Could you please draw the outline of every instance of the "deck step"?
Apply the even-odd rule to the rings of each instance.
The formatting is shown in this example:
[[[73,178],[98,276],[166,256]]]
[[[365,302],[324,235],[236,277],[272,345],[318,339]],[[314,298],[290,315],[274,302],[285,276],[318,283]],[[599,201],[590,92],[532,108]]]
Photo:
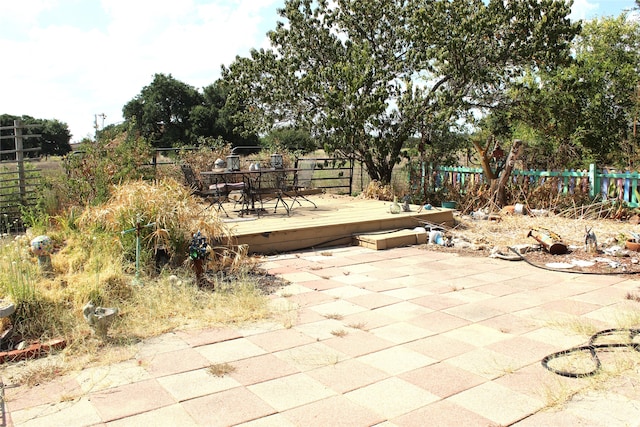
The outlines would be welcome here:
[[[417,228],[415,229],[407,229],[391,232],[383,232],[371,234],[362,234],[354,236],[354,244],[364,247],[377,250],[381,250],[404,246],[409,246],[419,244],[426,244],[429,236],[423,228]]]

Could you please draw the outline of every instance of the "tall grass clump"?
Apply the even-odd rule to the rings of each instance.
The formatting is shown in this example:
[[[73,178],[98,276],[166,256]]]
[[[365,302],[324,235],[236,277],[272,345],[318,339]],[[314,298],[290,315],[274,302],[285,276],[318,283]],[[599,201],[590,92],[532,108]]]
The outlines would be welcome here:
[[[91,206],[70,208],[50,217],[48,228],[29,230],[25,236],[12,240],[5,239],[0,250],[0,298],[13,300],[19,308],[11,318],[14,330],[30,341],[57,336],[67,340],[66,354],[82,357],[83,363],[100,362],[97,353],[104,359],[104,351],[96,352],[98,348],[120,351],[139,340],[180,327],[247,322],[270,316],[267,301],[253,273],[253,265],[244,247],[236,248],[233,237],[214,209],[209,209],[185,187],[172,178],[153,181],[136,180],[114,185],[109,190],[110,197],[103,203]],[[90,300],[96,306],[119,308],[119,316],[110,328],[106,339],[95,335],[83,318],[82,309]],[[203,288],[196,279],[188,250],[192,235],[199,231],[208,241],[205,271],[212,286]],[[38,270],[37,258],[28,250],[35,233],[48,235],[55,245],[51,257],[52,273],[45,274]],[[169,256],[166,264],[158,265],[157,255],[160,250]],[[136,263],[136,237],[140,242],[139,263]]]

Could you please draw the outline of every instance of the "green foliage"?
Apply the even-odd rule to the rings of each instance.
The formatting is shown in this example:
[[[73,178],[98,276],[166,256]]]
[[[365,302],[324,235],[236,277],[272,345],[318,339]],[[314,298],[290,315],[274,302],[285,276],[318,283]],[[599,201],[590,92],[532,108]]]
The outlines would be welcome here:
[[[182,145],[197,145],[205,138],[220,138],[234,145],[257,145],[259,139],[255,133],[247,132],[242,123],[232,119],[233,112],[225,105],[227,89],[221,83],[217,82],[205,88],[202,94],[193,87],[165,74],[155,74],[153,81],[142,89],[140,93],[123,107],[123,115],[127,123],[156,147],[174,147]]]
[[[308,131],[291,127],[273,129],[269,134],[264,137],[262,141],[262,145],[269,148],[272,152],[279,152],[285,150],[288,152],[295,153],[302,155],[315,151],[318,147]]]
[[[65,191],[68,205],[98,204],[107,200],[110,194],[112,185],[131,180],[152,178],[153,170],[148,166],[151,156],[151,148],[146,140],[130,129],[128,132],[112,135],[104,132],[98,141],[83,143],[79,152],[66,157],[64,164],[66,176],[59,184]]]
[[[38,137],[32,137],[24,138],[22,146],[26,149],[39,147],[41,151],[28,153],[25,156],[30,157],[56,155],[63,155],[71,151],[70,141],[71,137],[67,124],[54,119],[37,119],[30,116],[15,116],[3,113],[0,117],[0,127],[13,126],[15,120],[20,120],[25,125],[38,125],[36,126],[23,129],[22,133],[26,136],[31,135],[41,135]],[[1,139],[0,144],[3,150],[11,150],[15,148],[13,139]],[[2,135],[14,134],[10,131],[0,131]]]
[[[535,0],[508,2],[493,0],[487,4],[481,0],[410,2],[402,0],[368,0],[356,2],[336,2],[305,0],[287,0],[279,15],[286,20],[269,33],[272,49],[252,51],[249,58],[239,58],[224,71],[222,75],[230,88],[228,103],[237,107],[238,116],[257,131],[266,133],[284,123],[310,130],[327,151],[354,157],[364,163],[371,178],[386,183],[390,182],[392,169],[401,160],[403,147],[410,137],[419,134],[424,155],[444,131],[455,126],[460,119],[472,120],[472,111],[493,107],[507,101],[504,92],[506,85],[522,74],[525,66],[551,67],[567,58],[569,42],[579,28],[566,18],[570,11],[569,5],[561,1]]]
[[[529,153],[527,161],[535,167],[551,168],[564,167],[574,168],[583,167],[592,162],[622,166],[628,166],[639,160],[637,153],[638,136],[634,135],[633,123],[637,120],[640,102],[639,84],[640,80],[640,24],[622,15],[616,18],[602,18],[587,22],[573,44],[574,60],[555,69],[543,70],[535,69],[512,88],[510,95],[515,103],[515,107],[501,113],[503,123],[509,123],[509,129],[504,129],[499,133],[506,134],[521,122],[545,142]],[[500,123],[501,119],[495,117],[493,124]],[[494,131],[501,130],[496,126],[489,126]]]

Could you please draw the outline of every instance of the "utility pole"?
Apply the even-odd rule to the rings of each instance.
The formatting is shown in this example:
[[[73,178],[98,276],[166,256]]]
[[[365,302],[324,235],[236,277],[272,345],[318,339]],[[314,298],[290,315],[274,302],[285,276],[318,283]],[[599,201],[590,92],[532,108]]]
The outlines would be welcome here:
[[[106,114],[102,113],[99,114],[94,114],[94,127],[96,131],[96,134],[99,129],[104,129],[104,123],[106,116]],[[99,117],[102,119],[101,124],[100,128],[98,124],[98,119]]]

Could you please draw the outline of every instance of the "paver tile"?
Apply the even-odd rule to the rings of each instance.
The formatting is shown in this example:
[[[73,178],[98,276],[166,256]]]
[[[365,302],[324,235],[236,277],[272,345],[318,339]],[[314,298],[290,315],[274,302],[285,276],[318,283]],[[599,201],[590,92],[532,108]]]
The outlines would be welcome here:
[[[426,356],[420,353],[401,346],[398,346],[365,355],[358,358],[355,360],[365,363],[390,375],[396,375],[433,364],[437,361]]]
[[[540,326],[540,322],[518,316],[509,313],[503,315],[487,319],[478,323],[481,325],[486,326],[500,331],[501,332],[513,335],[520,335],[535,330]]]
[[[300,373],[248,386],[248,389],[280,412],[336,395],[336,392],[314,379],[303,373]]]
[[[404,347],[423,354],[435,360],[441,361],[471,351],[476,348],[475,346],[461,342],[461,341],[438,334],[430,336],[408,343],[404,344]]]
[[[417,340],[434,334],[432,331],[412,324],[407,322],[397,322],[391,324],[370,330],[369,332],[380,338],[396,344],[401,344]]]
[[[240,360],[232,363],[231,365],[235,370],[227,374],[243,385],[249,385],[293,374],[299,372],[296,368],[283,360],[271,354],[267,354]]]
[[[391,419],[415,410],[438,400],[438,397],[417,386],[398,378],[392,377],[352,391],[345,394],[346,397],[359,405],[369,409],[379,414],[387,419]]]
[[[110,365],[87,368],[77,374],[76,379],[84,392],[93,392],[145,380],[152,378],[152,375],[136,360],[130,360]]]
[[[442,310],[446,313],[474,322],[478,322],[505,314],[505,310],[494,308],[481,303],[468,303],[449,308]]]
[[[375,313],[383,315],[397,320],[398,321],[408,321],[417,317],[431,312],[432,310],[426,308],[420,305],[405,301],[402,302],[378,308],[372,311]]]
[[[103,420],[100,414],[88,398],[84,397],[78,400],[61,402],[54,404],[47,404],[19,410],[11,411],[8,426],[32,427],[49,426],[60,426],[79,427],[99,423]]]
[[[105,425],[111,427],[149,426],[167,426],[196,427],[199,425],[195,421],[180,404],[175,404],[152,411],[118,420],[112,421]]]
[[[503,386],[491,382],[487,382],[472,388],[461,392],[448,398],[449,401],[463,407],[484,417],[500,425],[509,425],[524,418],[529,415],[539,410],[544,406],[542,402],[536,399],[523,395]]]
[[[468,325],[442,333],[444,336],[456,339],[463,342],[480,347],[488,345],[510,338],[511,335],[489,327],[477,324],[472,324]]]
[[[432,294],[423,288],[400,288],[381,292],[383,296],[386,295],[397,298],[403,300],[412,300],[426,296]]]
[[[363,295],[370,295],[372,291],[368,290],[363,286],[359,284],[351,285],[337,287],[332,289],[328,289],[322,292],[335,298],[336,299],[342,299],[344,300]]]
[[[286,349],[315,342],[315,339],[294,328],[287,328],[269,332],[268,332],[247,337],[248,340],[264,349],[265,351],[272,352]]]
[[[140,357],[146,357],[160,353],[173,351],[183,349],[190,347],[189,343],[183,339],[183,335],[176,332],[169,332],[169,333],[150,338],[144,341],[144,345],[139,348],[138,355]]]
[[[526,365],[538,362],[547,355],[556,351],[556,347],[542,342],[521,336],[517,336],[486,346],[487,348],[515,359]]]
[[[459,368],[483,377],[487,379],[492,380],[524,366],[523,362],[500,353],[484,348],[479,348],[454,357],[447,359],[446,362]]]
[[[438,401],[391,420],[394,426],[413,427],[423,427],[427,425],[442,427],[479,426],[487,427],[493,424],[490,420],[472,411],[448,401]]]
[[[358,329],[348,328],[344,330],[346,335],[329,339],[323,341],[323,344],[335,349],[351,357],[356,357],[374,352],[394,346],[394,341],[384,339],[376,336],[375,331],[363,331]]]
[[[349,357],[333,348],[328,346],[321,342],[313,343],[273,353],[273,355],[281,359],[287,363],[293,366],[301,372],[326,366],[330,366],[349,358]]]
[[[215,376],[206,369],[193,370],[163,377],[157,379],[158,383],[179,402],[237,387],[241,384],[231,377],[226,375],[221,377]]]
[[[332,301],[310,307],[310,309],[316,311],[324,316],[331,315],[339,315],[344,316],[361,312],[368,310],[366,308],[350,302],[343,300],[332,300]]]
[[[275,409],[245,388],[240,387],[190,400],[182,403],[182,406],[198,425],[209,426],[227,426],[239,424],[271,415],[276,413]]]
[[[150,374],[157,377],[198,369],[208,366],[210,362],[193,348],[186,349],[163,353],[160,353],[145,359],[139,359],[141,363]]]
[[[325,427],[329,426],[336,427],[368,426],[377,424],[385,420],[384,418],[370,409],[366,409],[343,396],[335,396],[286,411],[282,414],[296,426],[317,427]]]
[[[484,378],[444,362],[431,365],[401,374],[398,377],[418,386],[441,398],[445,398],[488,381]]]
[[[195,348],[198,352],[212,363],[220,363],[231,362],[245,358],[252,357],[266,353],[266,351],[246,338],[239,338],[234,340],[221,342]]]
[[[409,320],[409,323],[422,327],[436,333],[440,333],[456,329],[470,324],[470,321],[442,312],[434,311]]]
[[[365,363],[352,359],[348,359],[335,364],[308,371],[305,373],[338,393],[342,394],[368,385],[381,380],[388,378],[388,374]]]
[[[400,302],[401,300],[395,297],[383,294],[371,292],[371,293],[365,295],[361,295],[353,297],[346,299],[350,302],[369,309],[373,309],[386,306]]]
[[[175,404],[176,402],[166,390],[155,380],[148,380],[124,385],[95,393],[90,396],[90,400],[97,410],[103,420],[108,422],[114,420],[146,412],[166,406]]]
[[[235,329],[231,328],[213,328],[209,329],[186,330],[177,332],[177,333],[189,346],[194,347],[210,344],[218,342],[236,339],[241,337],[240,333]]]
[[[24,385],[17,387],[9,387],[5,384],[2,390],[4,393],[5,404],[11,412],[48,403],[54,404],[72,398],[82,395],[84,392],[75,378],[73,373],[48,383],[31,386]],[[0,377],[0,380],[6,381],[6,378]]]
[[[342,318],[339,320],[331,318],[327,318],[323,316],[321,320],[314,322],[299,324],[295,325],[292,329],[302,333],[316,340],[323,340],[332,338],[335,336],[332,332],[344,329],[345,325]]]

